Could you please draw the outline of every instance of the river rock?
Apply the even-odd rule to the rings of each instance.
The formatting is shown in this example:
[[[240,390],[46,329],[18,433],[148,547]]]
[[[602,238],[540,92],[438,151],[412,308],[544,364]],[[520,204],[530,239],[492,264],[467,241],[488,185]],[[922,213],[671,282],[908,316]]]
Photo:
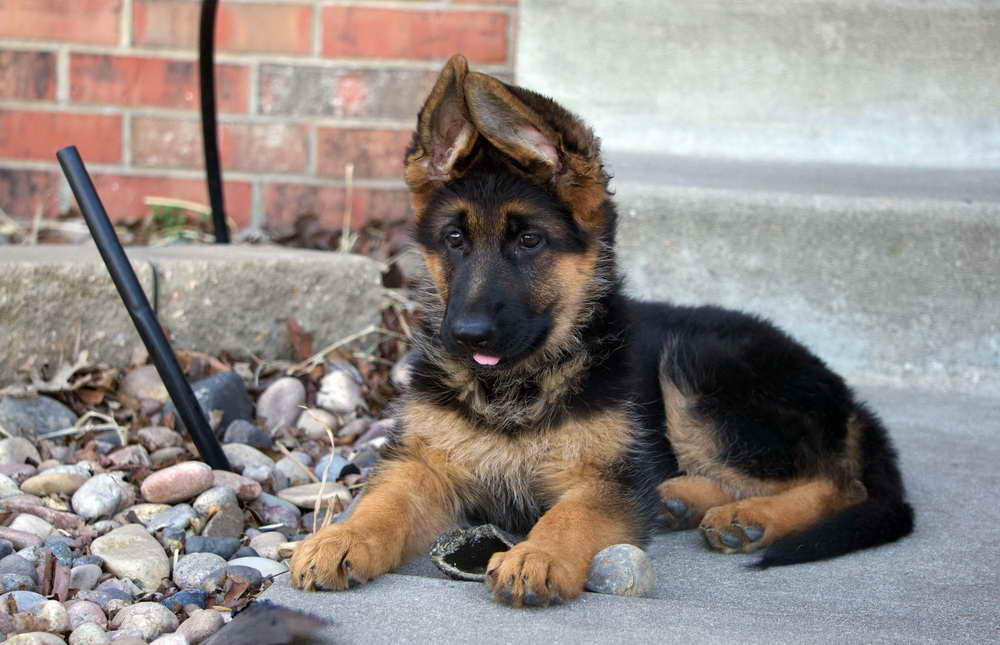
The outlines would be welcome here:
[[[232,579],[237,577],[245,579],[249,585],[251,589],[256,589],[261,585],[263,578],[259,570],[251,567],[230,564],[227,567],[227,578]],[[255,555],[249,557],[259,557]]]
[[[87,590],[93,589],[96,585],[102,574],[102,570],[100,566],[93,564],[83,564],[72,567],[70,574],[70,580],[69,585],[70,589]]]
[[[94,540],[90,551],[104,559],[107,570],[120,577],[139,580],[146,591],[155,591],[162,579],[170,576],[170,562],[162,546],[144,527],[138,524],[129,524],[116,529],[105,535]]]
[[[43,519],[27,513],[22,513],[15,518],[13,522],[8,527],[12,529],[22,531],[36,535],[43,539],[49,536],[55,529],[53,525]]]
[[[0,440],[0,464],[22,464],[29,461],[35,464],[41,463],[41,458],[35,446],[27,439],[18,436],[14,436],[6,439]],[[1,419],[0,424],[4,424]]]
[[[188,641],[193,645],[200,643],[222,628],[224,622],[222,614],[212,609],[201,609],[196,611],[185,621],[179,626],[177,632],[187,637]]]
[[[287,542],[287,538],[282,533],[276,532],[266,532],[251,539],[249,546],[257,551],[260,556],[273,560],[280,560],[278,553],[278,547],[283,543]]]
[[[232,489],[240,500],[247,501],[256,500],[262,493],[262,486],[257,482],[232,472],[220,470],[213,470],[213,487],[224,487]]]
[[[168,528],[182,531],[188,528],[197,515],[196,511],[189,504],[179,504],[162,511],[150,519],[146,525],[148,530],[153,533]]]
[[[265,422],[267,428],[294,426],[302,411],[301,406],[305,403],[306,391],[301,381],[292,377],[282,377],[273,382],[261,395],[257,403],[257,416]]]
[[[41,435],[71,427],[76,423],[77,417],[69,408],[54,399],[44,396],[19,397],[3,395],[0,399],[0,425],[11,435],[15,437],[23,435],[30,437]]]
[[[98,604],[91,601],[83,600],[76,600],[69,605],[67,609],[70,622],[71,629],[75,629],[86,622],[90,622],[100,626],[102,630],[107,628],[107,619],[105,613]]]
[[[165,402],[169,399],[169,395],[154,365],[150,364],[137,367],[131,370],[125,375],[119,388],[120,392],[136,399],[150,399]]]
[[[183,634],[179,632],[172,632],[174,633],[164,634],[151,641],[149,645],[190,645],[189,639]]]
[[[207,594],[203,591],[199,589],[186,589],[178,592],[162,600],[161,603],[174,613],[177,613],[182,610],[188,610],[192,607],[199,609],[203,609],[207,601]]]
[[[163,605],[157,602],[141,602],[125,608],[117,613],[111,623],[111,627],[122,631],[135,630],[141,633],[141,637],[146,640],[151,640],[165,632],[172,632],[176,630],[179,622],[175,615]]]
[[[206,418],[211,418],[211,410],[219,410],[223,413],[218,431],[220,435],[235,419],[243,419],[252,422],[254,409],[242,379],[235,371],[223,371],[195,382],[191,386]],[[165,412],[173,412],[178,422],[178,428],[184,430],[183,422],[179,417],[171,402],[165,408]]]
[[[241,543],[239,537],[188,536],[185,545],[185,551],[188,553],[213,553],[225,559],[232,557],[240,547]]]
[[[336,433],[339,424],[336,416],[329,412],[320,408],[309,408],[302,411],[297,422],[297,427],[307,438],[324,441],[327,440],[327,428],[332,433]]]
[[[390,372],[390,380],[399,390],[405,390],[409,385],[412,379],[413,367],[419,355],[419,351],[415,350],[409,350],[395,363]]]
[[[27,576],[33,579],[36,579],[35,563],[17,553],[13,553],[0,560],[0,575],[9,574],[15,574]]]
[[[110,637],[102,627],[94,623],[82,623],[73,629],[68,641],[69,645],[105,645],[112,642]]]
[[[49,632],[62,633],[69,632],[71,628],[68,614],[66,609],[60,601],[50,600],[39,604],[33,609],[31,613],[47,622]]]
[[[142,428],[138,431],[137,435],[140,442],[148,451],[153,452],[164,448],[181,446],[183,443],[183,438],[181,434],[165,426],[150,426]]]
[[[280,562],[261,557],[241,557],[229,561],[229,566],[249,567],[256,570],[264,577],[270,577],[278,575],[288,571],[288,567]]]
[[[268,433],[249,422],[241,419],[236,419],[227,429],[223,437],[223,442],[227,444],[231,443],[244,444],[260,449],[269,449],[273,448],[273,441]]]
[[[353,414],[357,408],[367,409],[360,389],[363,381],[355,368],[345,361],[334,361],[327,365],[328,372],[320,382],[320,387],[316,400],[317,405],[335,414]]]
[[[593,558],[585,589],[593,592],[626,596],[642,596],[651,591],[655,582],[655,574],[650,558],[642,549],[630,544],[620,544],[610,546],[602,550]]]
[[[72,506],[75,513],[86,519],[94,519],[99,517],[112,515],[121,507],[127,505],[128,494],[120,473],[104,473],[95,476],[86,481],[72,496]]]
[[[242,510],[238,505],[224,505],[217,510],[208,521],[201,533],[203,536],[210,537],[237,538],[242,535],[244,527],[244,518]]]
[[[0,464],[0,473],[9,477],[20,484],[32,477],[37,473],[37,468],[30,464]]]
[[[238,501],[236,493],[233,489],[219,486],[213,486],[202,493],[192,502],[192,507],[199,513],[207,517],[212,515],[223,506],[232,505],[238,505]]]
[[[3,641],[3,645],[66,645],[66,641],[56,635],[43,632],[28,632],[11,636],[8,640]]]
[[[17,530],[6,527],[0,526],[0,540],[4,540],[10,542],[14,548],[19,550],[35,546],[39,546],[44,542],[41,538],[35,534]]]
[[[113,467],[118,468],[141,466],[151,466],[150,456],[144,447],[140,445],[131,445],[122,448],[111,453],[107,457],[108,461]]]
[[[89,476],[77,474],[46,471],[26,479],[21,485],[21,490],[26,493],[43,497],[54,494],[59,495],[72,495],[86,482]]]
[[[319,460],[314,469],[315,476],[321,481],[334,482],[339,480],[345,476],[351,474],[360,474],[360,469],[354,464],[339,454],[333,453],[329,453]]]
[[[15,480],[8,476],[0,474],[0,498],[23,494],[18,484]]]
[[[151,464],[155,467],[167,464],[172,464],[181,460],[188,456],[187,451],[182,447],[177,446],[162,448],[153,452],[150,456]]]
[[[201,462],[190,461],[177,464],[156,472],[146,478],[140,489],[143,496],[148,502],[174,503],[192,498],[211,487],[214,482],[212,470],[208,465]]]
[[[174,583],[181,589],[200,589],[208,593],[213,593],[222,588],[225,581],[225,570],[227,563],[225,559],[212,553],[192,553],[181,558],[175,567],[173,577]]]
[[[0,603],[7,603],[9,598],[12,598],[18,612],[31,612],[34,607],[46,601],[45,597],[38,593],[30,591],[19,591],[6,592],[0,596]]]
[[[287,479],[289,486],[298,486],[312,481],[308,474],[308,467],[292,457],[284,457],[276,463],[275,470],[283,475]]]
[[[223,449],[231,465],[235,471],[242,473],[247,465],[254,464],[265,466],[269,469],[274,468],[274,462],[270,457],[249,445],[234,443],[223,445]]]
[[[284,489],[278,493],[278,497],[302,509],[311,510],[315,508],[318,498],[321,506],[339,506],[344,509],[351,501],[351,495],[347,488],[341,484],[330,481],[302,485]]]

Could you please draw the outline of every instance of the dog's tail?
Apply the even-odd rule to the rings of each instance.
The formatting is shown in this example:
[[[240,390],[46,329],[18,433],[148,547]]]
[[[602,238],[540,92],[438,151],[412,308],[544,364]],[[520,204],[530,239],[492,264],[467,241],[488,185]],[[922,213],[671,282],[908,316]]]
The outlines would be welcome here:
[[[911,533],[914,527],[914,510],[905,500],[905,493],[894,450],[883,427],[875,415],[859,405],[858,417],[862,422],[861,446],[862,462],[861,479],[868,491],[868,496],[865,500],[842,511],[801,532],[777,541],[766,550],[755,568],[789,565],[831,558],[854,551],[890,543]]]

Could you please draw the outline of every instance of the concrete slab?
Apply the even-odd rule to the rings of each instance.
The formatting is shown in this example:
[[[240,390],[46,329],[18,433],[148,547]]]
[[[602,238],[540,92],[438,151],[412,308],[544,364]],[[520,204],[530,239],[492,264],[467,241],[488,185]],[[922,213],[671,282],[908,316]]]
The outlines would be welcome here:
[[[768,176],[767,168],[724,187],[718,166],[703,168],[692,162],[674,184],[651,182],[659,169],[666,177],[678,163],[647,161],[639,182],[620,172],[614,183],[620,216],[618,255],[630,291],[639,297],[688,304],[713,303],[766,316],[811,348],[853,382],[962,390],[1000,396],[1000,206],[993,187],[966,185],[968,192],[995,201],[968,201],[964,199],[916,197],[899,182],[894,196],[857,195],[848,190],[853,171],[827,183],[825,191],[805,175]],[[881,179],[871,180],[881,193],[886,187]],[[910,176],[900,171],[882,177]]]
[[[361,256],[264,246],[191,246],[127,249],[141,283],[175,347],[214,353],[226,350],[240,356],[252,352],[265,358],[290,357],[284,319],[292,315],[313,335],[317,349],[379,321],[383,295],[379,270],[375,262]],[[94,246],[7,246],[0,255],[0,327],[4,340],[0,347],[0,385],[14,381],[16,369],[32,356],[52,362],[73,358],[78,350],[89,350],[91,359],[123,366],[140,341]]]
[[[264,594],[270,600],[320,615],[334,621],[324,633],[326,642],[351,643],[449,642],[650,643],[677,642],[720,643],[992,643],[1000,637],[1000,551],[995,546],[1000,513],[995,494],[1000,482],[1000,447],[994,439],[1000,427],[1000,399],[912,390],[867,387],[861,392],[882,415],[894,433],[917,517],[917,531],[903,542],[829,561],[759,572],[744,568],[751,556],[727,556],[706,551],[694,532],[659,534],[649,549],[659,576],[651,598],[631,599],[589,594],[564,607],[516,611],[493,603],[481,585],[443,580],[423,560],[359,589],[343,593],[305,593],[289,588],[286,575]]]
[[[668,5],[644,0],[524,0],[520,3],[516,76],[518,83],[550,96],[586,118],[605,142],[605,148],[689,156],[792,161],[830,161],[884,165],[1000,169],[1000,78],[994,68],[1000,53],[1000,5],[976,0],[798,0],[790,3],[765,0],[681,2]]]

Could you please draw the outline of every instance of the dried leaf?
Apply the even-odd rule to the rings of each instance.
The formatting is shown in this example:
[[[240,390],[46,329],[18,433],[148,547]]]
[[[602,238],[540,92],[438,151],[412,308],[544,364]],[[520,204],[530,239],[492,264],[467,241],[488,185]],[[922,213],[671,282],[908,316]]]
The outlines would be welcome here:
[[[293,317],[286,318],[286,323],[289,340],[293,347],[296,361],[303,361],[309,357],[314,353],[313,344],[313,335],[305,331],[299,322]]]

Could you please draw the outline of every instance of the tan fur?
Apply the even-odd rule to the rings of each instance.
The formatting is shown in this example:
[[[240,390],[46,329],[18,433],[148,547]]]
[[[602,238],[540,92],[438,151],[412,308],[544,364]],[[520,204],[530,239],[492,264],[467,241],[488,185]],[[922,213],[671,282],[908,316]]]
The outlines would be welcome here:
[[[293,584],[307,590],[322,588],[334,590],[348,589],[350,577],[362,582],[392,570],[408,558],[425,551],[439,534],[456,523],[459,511],[454,486],[447,464],[432,452],[415,450],[408,458],[387,463],[369,485],[367,491],[346,523],[327,527],[312,536],[297,548],[292,558],[291,571]]]
[[[715,480],[699,476],[679,476],[665,481],[658,486],[657,490],[663,502],[672,501],[681,502],[686,508],[686,512],[680,515],[674,514],[665,504],[664,509],[664,517],[670,528],[676,530],[696,528],[709,509],[735,501],[735,497]]]
[[[855,416],[849,421],[843,458],[829,466],[826,474],[807,479],[773,480],[751,477],[725,464],[716,430],[710,422],[699,417],[693,410],[694,401],[675,384],[666,379],[662,384],[667,416],[667,434],[678,460],[679,468],[688,476],[665,481],[659,488],[662,499],[676,499],[687,506],[689,514],[677,519],[667,508],[665,514],[675,528],[693,528],[698,522],[707,542],[713,547],[725,552],[748,552],[756,550],[792,533],[800,531],[828,516],[865,499],[867,493],[858,478],[860,471],[860,437],[863,430]],[[751,525],[763,530],[763,536],[756,540],[749,540],[741,528]],[[725,534],[740,541],[738,548],[725,544],[721,539]]]
[[[630,424],[625,410],[610,410],[583,420],[568,419],[562,427],[533,435],[512,437],[503,433],[487,432],[473,426],[458,413],[424,402],[412,401],[405,406],[402,416],[407,432],[403,440],[404,450],[416,443],[435,453],[448,465],[452,480],[466,488],[459,493],[471,503],[482,503],[495,487],[503,485],[526,503],[540,494],[543,499],[554,500],[574,486],[577,480],[594,474],[625,452],[630,438],[628,430]]]
[[[506,601],[515,607],[531,604],[547,605],[554,601],[564,601],[576,598],[582,592],[591,562],[598,551],[610,545],[635,541],[637,536],[616,505],[620,500],[613,489],[599,478],[578,475],[573,486],[561,495],[558,502],[538,521],[526,540],[508,551],[494,554],[488,564],[486,582],[495,597]]]
[[[741,552],[748,553],[766,546],[788,535],[799,532],[815,524],[822,519],[862,500],[863,491],[846,490],[826,478],[796,483],[777,494],[750,498],[710,509],[705,515],[701,523],[702,534],[710,546],[726,553]],[[743,527],[756,527],[763,530],[763,536],[751,542],[743,531]],[[725,534],[739,540],[739,547],[728,546],[721,539]]]

